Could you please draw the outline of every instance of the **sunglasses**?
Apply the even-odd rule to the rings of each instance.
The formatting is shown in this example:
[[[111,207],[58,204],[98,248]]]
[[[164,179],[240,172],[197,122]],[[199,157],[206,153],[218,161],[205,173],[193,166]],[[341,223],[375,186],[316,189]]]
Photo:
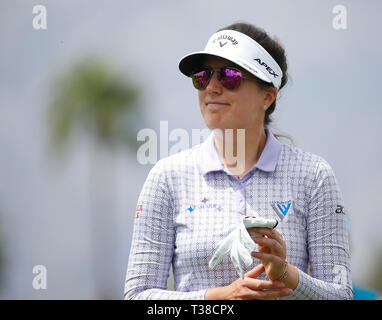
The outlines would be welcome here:
[[[240,85],[242,79],[244,78],[241,71],[239,69],[232,67],[223,67],[216,70],[208,66],[204,66],[192,73],[191,76],[194,87],[198,90],[204,90],[208,85],[215,71],[217,72],[217,78],[224,88],[231,90],[237,89]]]

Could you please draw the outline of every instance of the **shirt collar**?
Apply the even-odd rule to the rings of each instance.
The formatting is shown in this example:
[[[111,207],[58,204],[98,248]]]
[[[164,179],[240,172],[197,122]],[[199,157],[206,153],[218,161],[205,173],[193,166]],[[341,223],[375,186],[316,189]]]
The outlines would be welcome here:
[[[213,131],[201,145],[201,155],[199,158],[199,166],[203,175],[213,171],[224,171],[228,172],[220,158],[216,149],[214,141],[214,136]],[[265,146],[262,152],[258,161],[250,171],[252,171],[256,168],[263,171],[267,172],[271,172],[275,170],[281,149],[282,145],[274,136],[271,131],[265,128],[265,131],[267,138]]]

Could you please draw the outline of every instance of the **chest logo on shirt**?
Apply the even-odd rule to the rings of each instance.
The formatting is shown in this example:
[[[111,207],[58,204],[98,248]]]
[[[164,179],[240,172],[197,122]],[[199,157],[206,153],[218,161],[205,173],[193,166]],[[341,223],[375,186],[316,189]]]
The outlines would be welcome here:
[[[213,203],[206,203],[210,200],[205,197],[201,200],[201,204],[191,205],[187,208],[185,209],[191,213],[196,210],[207,209],[216,209],[219,211],[223,210],[222,209],[219,204]]]
[[[274,201],[271,203],[272,207],[276,213],[280,218],[282,220],[284,219],[290,209],[292,204],[292,200],[288,200],[286,201]]]

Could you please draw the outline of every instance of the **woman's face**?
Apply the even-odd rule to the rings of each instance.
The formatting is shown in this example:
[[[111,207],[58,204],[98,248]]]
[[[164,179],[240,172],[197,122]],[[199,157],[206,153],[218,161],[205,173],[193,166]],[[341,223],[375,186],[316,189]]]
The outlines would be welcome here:
[[[226,129],[257,129],[263,126],[263,123],[265,114],[264,105],[270,106],[277,94],[276,90],[270,92],[261,89],[249,73],[241,69],[244,77],[241,82],[239,88],[233,90],[229,90],[223,87],[218,81],[216,72],[215,71],[206,89],[198,91],[198,95],[201,113],[208,128],[213,129],[217,128]],[[217,57],[208,57],[203,65],[209,66],[216,70],[225,66],[234,66],[233,62]]]

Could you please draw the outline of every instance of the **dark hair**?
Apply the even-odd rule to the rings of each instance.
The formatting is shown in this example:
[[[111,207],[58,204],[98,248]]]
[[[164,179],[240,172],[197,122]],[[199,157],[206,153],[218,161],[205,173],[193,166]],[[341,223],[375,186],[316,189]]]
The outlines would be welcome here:
[[[281,69],[283,73],[281,84],[279,90],[284,87],[288,80],[287,67],[287,63],[285,51],[279,41],[270,37],[264,30],[251,24],[243,22],[239,22],[230,25],[224,28],[218,30],[218,31],[227,30],[232,30],[240,32],[245,34],[260,44],[273,58],[277,62]],[[266,111],[264,121],[264,127],[268,127],[272,120],[269,116],[274,112],[276,105],[276,100],[270,105]],[[268,83],[256,77],[254,77],[257,83],[262,89],[266,89],[270,87],[274,87],[273,83]]]

